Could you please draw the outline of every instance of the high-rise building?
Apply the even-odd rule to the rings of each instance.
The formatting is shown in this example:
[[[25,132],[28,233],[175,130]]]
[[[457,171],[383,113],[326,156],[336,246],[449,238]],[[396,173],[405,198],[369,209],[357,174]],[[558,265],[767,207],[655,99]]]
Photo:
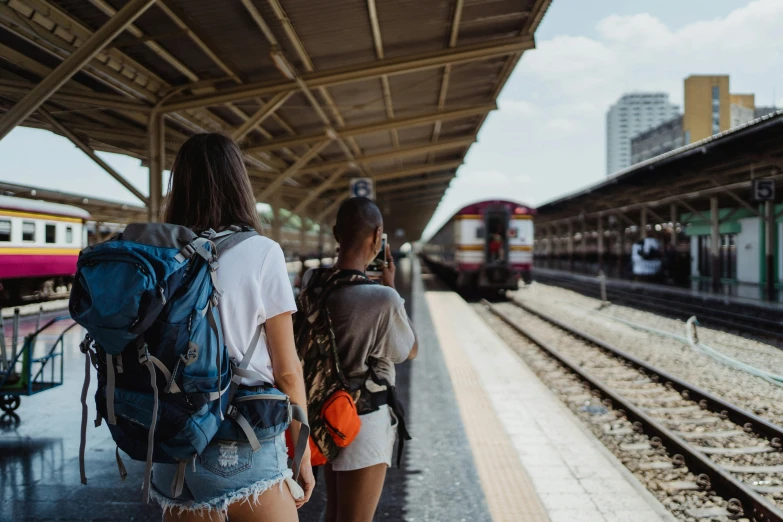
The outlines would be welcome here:
[[[682,115],[678,115],[670,120],[652,129],[638,135],[631,140],[632,158],[631,157],[632,164],[636,164],[646,160],[660,155],[680,147],[684,145],[684,139],[682,127],[683,123],[683,119]]]
[[[729,76],[725,75],[718,76],[692,75],[684,80],[684,112],[683,121],[684,143],[687,144],[696,142],[729,129],[731,125],[731,103],[729,91]]]
[[[615,104],[611,106],[607,114],[607,175],[611,174],[631,165],[631,139],[637,135],[670,120],[678,115],[678,107],[670,103],[667,93],[640,93],[625,94]]]

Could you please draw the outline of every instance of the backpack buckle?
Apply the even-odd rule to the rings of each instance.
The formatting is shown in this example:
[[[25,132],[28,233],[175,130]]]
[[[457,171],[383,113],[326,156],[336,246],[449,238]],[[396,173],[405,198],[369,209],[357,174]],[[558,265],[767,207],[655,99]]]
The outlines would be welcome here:
[[[80,351],[84,354],[88,354],[91,350],[90,351],[90,346],[92,343],[92,339],[91,337],[88,333],[80,343],[79,345]]]
[[[237,411],[236,407],[233,405],[228,405],[226,412],[226,415],[232,418],[235,418]]]
[[[150,361],[150,355],[148,349],[148,345],[145,343],[143,346],[138,349],[138,359],[140,364],[145,364],[145,363]]]

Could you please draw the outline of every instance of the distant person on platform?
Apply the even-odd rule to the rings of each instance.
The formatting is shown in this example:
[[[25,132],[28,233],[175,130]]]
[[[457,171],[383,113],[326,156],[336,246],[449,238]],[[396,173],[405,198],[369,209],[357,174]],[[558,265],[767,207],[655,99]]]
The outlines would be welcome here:
[[[660,243],[648,231],[643,238],[633,244],[631,255],[634,280],[644,282],[655,282],[658,278],[661,272],[662,266],[662,260]]]

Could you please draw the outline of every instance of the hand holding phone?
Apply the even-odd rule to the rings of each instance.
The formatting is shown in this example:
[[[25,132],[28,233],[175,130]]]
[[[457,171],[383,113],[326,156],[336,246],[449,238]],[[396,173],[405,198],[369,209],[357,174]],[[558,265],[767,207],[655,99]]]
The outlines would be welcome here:
[[[373,260],[368,266],[366,272],[371,278],[380,278],[384,269],[388,264],[387,256],[388,252],[387,234],[384,233],[381,238],[381,249]]]
[[[385,267],[382,270],[381,279],[381,283],[385,286],[392,288],[395,288],[395,284],[394,284],[396,271],[396,267],[392,255],[391,257],[390,248],[387,244],[385,251],[386,253],[386,258],[387,262]]]

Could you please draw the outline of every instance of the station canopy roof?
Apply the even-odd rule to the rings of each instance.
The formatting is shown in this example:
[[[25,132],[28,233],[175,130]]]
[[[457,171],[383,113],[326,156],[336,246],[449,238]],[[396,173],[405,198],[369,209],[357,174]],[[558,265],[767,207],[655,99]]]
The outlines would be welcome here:
[[[8,111],[120,11],[138,9],[140,13],[20,124],[50,130],[92,149],[126,154],[147,161],[150,113],[165,113],[166,167],[170,164],[180,144],[191,134],[208,131],[225,131],[241,144],[259,202],[272,202],[321,222],[329,218],[347,195],[350,177],[371,177],[389,229],[404,229],[407,239],[418,238],[468,150],[522,52],[534,47],[533,35],[551,0],[403,0],[385,3],[375,0],[157,0],[3,0],[0,4],[0,110]]]
[[[591,223],[601,216],[622,216],[626,224],[639,224],[635,217],[643,207],[647,209],[650,223],[666,223],[671,220],[670,205],[675,205],[679,214],[690,212],[709,220],[710,198],[717,197],[720,208],[745,208],[757,213],[758,207],[751,192],[752,179],[769,179],[775,183],[779,202],[783,184],[783,142],[780,135],[783,130],[783,111],[779,111],[743,125],[629,167],[611,176],[602,182],[537,207],[537,231],[544,230],[546,225],[564,225],[571,221],[583,219]]]

